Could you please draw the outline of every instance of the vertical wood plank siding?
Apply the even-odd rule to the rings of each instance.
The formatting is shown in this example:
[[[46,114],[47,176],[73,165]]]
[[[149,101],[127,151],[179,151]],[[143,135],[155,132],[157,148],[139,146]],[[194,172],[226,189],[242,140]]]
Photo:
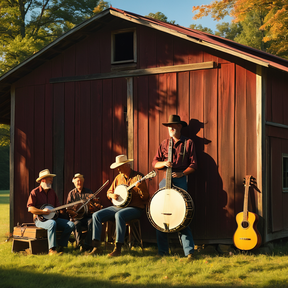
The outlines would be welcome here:
[[[241,63],[235,64],[204,51],[194,44],[146,27],[137,27],[137,69],[209,61],[214,61],[219,64],[218,68],[207,70],[142,76],[133,78],[133,91],[134,135],[133,142],[134,168],[145,174],[152,170],[152,160],[161,141],[168,137],[167,128],[162,125],[168,118],[170,114],[179,114],[188,124],[183,133],[194,140],[196,146],[199,169],[194,175],[189,176],[189,190],[195,202],[196,213],[191,225],[196,240],[203,240],[231,239],[235,229],[235,215],[242,210],[244,191],[242,180],[246,173],[256,174],[255,100],[255,72]],[[110,169],[116,155],[128,153],[127,110],[127,80],[122,78],[58,84],[49,84],[49,78],[107,72],[111,71],[110,56],[110,39],[111,31],[117,28],[108,26],[70,47],[65,51],[16,83],[15,88],[15,202],[14,223],[31,221],[32,217],[27,212],[26,204],[30,191],[37,185],[35,181],[40,170],[48,168],[57,174],[54,185],[61,201],[65,202],[68,193],[73,187],[71,180],[75,173],[84,173],[85,185],[95,191],[108,179],[112,182],[118,172]],[[155,240],[155,233],[144,215],[143,222],[143,238],[147,240]],[[151,196],[158,189],[158,184],[164,175],[160,171],[156,178],[148,183]],[[111,205],[106,196],[107,187],[99,195],[104,206]],[[271,117],[278,117],[276,112],[270,111]],[[268,101],[274,102],[271,96]]]

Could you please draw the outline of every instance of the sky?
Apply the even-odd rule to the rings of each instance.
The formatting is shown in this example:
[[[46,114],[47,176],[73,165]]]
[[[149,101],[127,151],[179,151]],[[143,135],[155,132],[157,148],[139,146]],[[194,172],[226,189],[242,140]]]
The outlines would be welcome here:
[[[168,21],[175,20],[175,24],[178,24],[185,27],[189,27],[192,23],[198,25],[200,24],[204,27],[208,27],[214,31],[216,30],[216,24],[221,23],[213,20],[210,16],[204,17],[198,20],[193,20],[192,7],[204,4],[210,4],[213,0],[105,0],[112,5],[112,7],[121,9],[130,12],[138,14],[145,16],[152,12],[152,13],[161,12],[168,18]],[[232,20],[228,17],[224,19],[224,22],[229,22]]]

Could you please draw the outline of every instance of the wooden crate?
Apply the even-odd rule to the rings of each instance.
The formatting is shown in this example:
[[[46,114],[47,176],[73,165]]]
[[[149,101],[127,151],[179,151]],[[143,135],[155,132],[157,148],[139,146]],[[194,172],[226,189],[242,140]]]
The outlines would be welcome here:
[[[29,254],[47,254],[48,252],[48,242],[47,238],[39,239],[34,239],[22,238],[18,237],[13,239],[12,250],[12,252],[16,252],[25,251],[29,250]]]
[[[13,238],[17,238],[18,237],[23,238],[36,239],[40,239],[47,238],[47,230],[40,228],[37,227],[33,224],[35,223],[24,223],[20,226],[18,226],[14,227],[13,234]]]

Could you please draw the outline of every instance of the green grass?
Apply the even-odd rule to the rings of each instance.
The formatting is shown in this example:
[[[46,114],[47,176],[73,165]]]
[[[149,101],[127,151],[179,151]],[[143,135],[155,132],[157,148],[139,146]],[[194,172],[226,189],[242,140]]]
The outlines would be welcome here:
[[[186,264],[186,260],[182,255],[182,251],[179,247],[173,248],[173,256],[156,258],[157,250],[155,246],[146,247],[144,253],[137,247],[129,251],[124,248],[123,256],[111,259],[105,255],[95,257],[82,255],[77,251],[73,250],[72,246],[68,246],[68,252],[61,256],[33,255],[28,255],[24,252],[18,253],[11,253],[12,241],[4,242],[7,238],[9,217],[9,199],[8,191],[0,191],[0,205],[1,209],[0,224],[0,288],[29,287],[33,288],[50,287],[72,288],[107,287],[111,288],[124,287],[145,287],[158,288],[163,287],[167,288],[172,287],[260,287],[288,287],[288,246],[285,240],[275,244],[273,252],[268,254],[237,253],[220,256],[215,253],[206,254],[205,249],[195,252],[195,261]]]

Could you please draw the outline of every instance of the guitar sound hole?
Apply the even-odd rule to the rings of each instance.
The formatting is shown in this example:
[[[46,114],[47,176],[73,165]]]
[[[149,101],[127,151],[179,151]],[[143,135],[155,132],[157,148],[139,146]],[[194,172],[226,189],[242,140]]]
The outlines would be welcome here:
[[[249,227],[249,223],[246,221],[244,221],[240,224],[243,226],[241,227],[245,229]]]

